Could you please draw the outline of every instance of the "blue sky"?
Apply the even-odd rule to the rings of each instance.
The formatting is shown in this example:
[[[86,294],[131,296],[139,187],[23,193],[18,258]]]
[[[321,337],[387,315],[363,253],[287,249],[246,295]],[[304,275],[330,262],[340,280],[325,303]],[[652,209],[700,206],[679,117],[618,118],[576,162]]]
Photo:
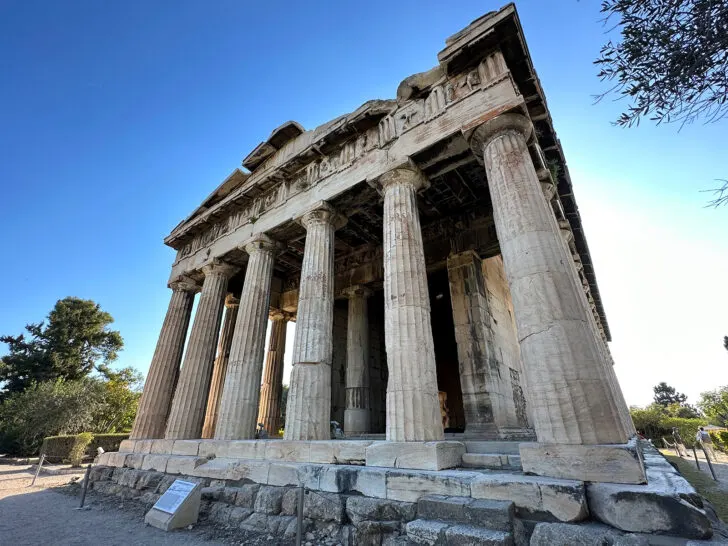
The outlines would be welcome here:
[[[392,98],[402,78],[433,67],[446,38],[502,2],[286,2],[257,4],[230,1],[102,2],[96,0],[60,2],[6,0],[0,4],[0,174],[3,206],[0,233],[5,266],[1,270],[0,334],[16,334],[28,322],[42,320],[58,298],[72,295],[96,300],[114,316],[127,345],[117,362],[146,372],[169,299],[166,283],[174,252],[162,244],[163,237],[207,196],[273,128],[292,118],[310,129],[373,98]],[[644,125],[627,131],[610,125],[624,104],[606,101],[594,106],[592,96],[604,89],[592,63],[605,39],[596,0],[546,2],[531,0],[517,4],[526,38],[568,161],[613,335],[612,350],[628,404],[649,403],[652,385],[665,379],[695,401],[700,391],[728,383],[728,355],[720,343],[728,331],[728,241],[728,209],[704,209],[707,196],[698,191],[716,185],[715,178],[728,178],[728,154],[725,149],[727,123],[684,127]]]

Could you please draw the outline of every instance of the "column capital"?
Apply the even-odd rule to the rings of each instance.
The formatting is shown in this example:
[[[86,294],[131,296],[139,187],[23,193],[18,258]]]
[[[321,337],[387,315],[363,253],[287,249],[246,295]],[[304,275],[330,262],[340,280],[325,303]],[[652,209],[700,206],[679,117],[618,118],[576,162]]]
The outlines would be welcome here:
[[[249,256],[255,252],[269,252],[276,253],[281,249],[282,245],[278,242],[263,233],[256,233],[241,246],[241,247]]]
[[[363,285],[353,285],[342,290],[341,294],[345,296],[349,299],[360,298],[368,298],[373,293],[371,289]]]
[[[404,163],[393,168],[380,176],[375,180],[369,183],[373,186],[381,193],[386,192],[387,188],[400,185],[412,185],[417,192],[426,190],[431,185],[427,178],[412,160],[408,158]]]
[[[206,277],[212,275],[219,275],[228,278],[232,277],[240,268],[216,258],[209,262],[200,269]]]
[[[225,299],[225,300],[224,304],[226,308],[229,308],[238,307],[240,303],[240,299],[236,297],[232,294],[228,294]]]
[[[188,292],[195,293],[201,291],[201,286],[191,278],[184,275],[178,275],[174,280],[169,282],[168,287],[175,291]]]
[[[293,314],[285,311],[276,309],[269,313],[269,320],[274,321],[285,321],[287,322],[293,319]]]
[[[469,138],[470,145],[479,158],[487,145],[496,138],[508,132],[515,132],[519,134],[528,142],[533,132],[533,127],[531,121],[526,117],[519,113],[511,112],[498,115],[479,126],[472,132]]]
[[[346,217],[339,213],[328,203],[324,201],[320,201],[316,205],[300,216],[297,220],[302,226],[308,230],[312,225],[323,224],[332,224],[335,230],[339,229],[345,225],[347,221]]]

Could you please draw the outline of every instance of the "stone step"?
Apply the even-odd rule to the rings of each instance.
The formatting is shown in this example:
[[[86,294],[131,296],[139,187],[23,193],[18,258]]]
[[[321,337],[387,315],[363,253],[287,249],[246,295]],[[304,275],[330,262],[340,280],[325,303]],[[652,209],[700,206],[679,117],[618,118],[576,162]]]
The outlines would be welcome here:
[[[462,466],[468,468],[506,469],[518,470],[522,469],[520,456],[511,454],[481,453],[465,453],[462,457]]]
[[[465,444],[467,453],[497,454],[518,455],[520,454],[519,447],[520,442],[516,441],[500,441],[470,440],[465,440],[462,442]]]
[[[510,532],[513,528],[513,521],[515,510],[513,502],[500,500],[478,499],[467,497],[436,495],[428,495],[418,500],[418,516],[426,520],[434,520],[452,523],[463,523],[475,525],[498,531]]]
[[[410,522],[406,526],[407,538],[411,544],[431,546],[513,546],[514,542],[512,532],[496,531],[468,524],[454,524],[422,519],[418,519]]]

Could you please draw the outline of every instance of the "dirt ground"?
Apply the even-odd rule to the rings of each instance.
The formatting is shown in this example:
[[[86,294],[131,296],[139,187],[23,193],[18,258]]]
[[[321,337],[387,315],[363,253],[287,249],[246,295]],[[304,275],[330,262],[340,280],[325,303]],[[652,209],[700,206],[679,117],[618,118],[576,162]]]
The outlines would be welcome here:
[[[78,488],[70,491],[65,487],[74,476],[39,476],[34,487],[29,487],[33,477],[26,466],[0,465],[0,544],[18,546],[42,544],[55,544],[70,546],[152,545],[156,546],[177,545],[209,545],[240,544],[240,540],[224,536],[216,537],[214,529],[203,524],[192,529],[167,532],[144,525],[144,509],[137,502],[103,498],[90,493],[87,499],[88,510],[76,510],[79,504],[79,498],[73,494]]]

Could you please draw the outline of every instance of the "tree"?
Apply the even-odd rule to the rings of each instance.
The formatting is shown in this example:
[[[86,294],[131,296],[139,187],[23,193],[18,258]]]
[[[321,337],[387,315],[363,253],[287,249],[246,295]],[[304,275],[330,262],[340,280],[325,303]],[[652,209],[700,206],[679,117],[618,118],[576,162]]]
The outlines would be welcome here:
[[[602,97],[614,93],[629,101],[627,108],[616,120],[617,125],[630,127],[637,124],[645,116],[659,124],[674,122],[686,124],[701,118],[707,122],[715,122],[728,114],[728,3],[723,0],[603,0],[600,7],[607,23],[616,18],[615,29],[619,29],[620,39],[604,45],[595,63],[600,67],[599,79],[615,83]],[[723,180],[722,187],[715,189],[710,205],[717,206],[728,202],[728,181]]]
[[[701,393],[701,400],[697,403],[700,408],[711,421],[714,425],[723,426],[728,425],[728,386],[724,386],[714,390]]]
[[[684,405],[687,399],[687,395],[677,392],[675,388],[668,385],[664,382],[660,382],[657,386],[653,387],[655,403],[660,405],[666,408],[673,404]]]
[[[4,383],[0,396],[23,391],[35,382],[53,381],[57,379],[76,380],[83,378],[100,365],[106,365],[114,361],[124,344],[120,332],[108,329],[113,320],[109,313],[102,311],[99,305],[92,301],[73,297],[68,297],[58,301],[47,317],[47,322],[26,325],[28,337],[24,334],[0,337],[0,341],[9,344],[9,354],[0,359],[0,384]]]

